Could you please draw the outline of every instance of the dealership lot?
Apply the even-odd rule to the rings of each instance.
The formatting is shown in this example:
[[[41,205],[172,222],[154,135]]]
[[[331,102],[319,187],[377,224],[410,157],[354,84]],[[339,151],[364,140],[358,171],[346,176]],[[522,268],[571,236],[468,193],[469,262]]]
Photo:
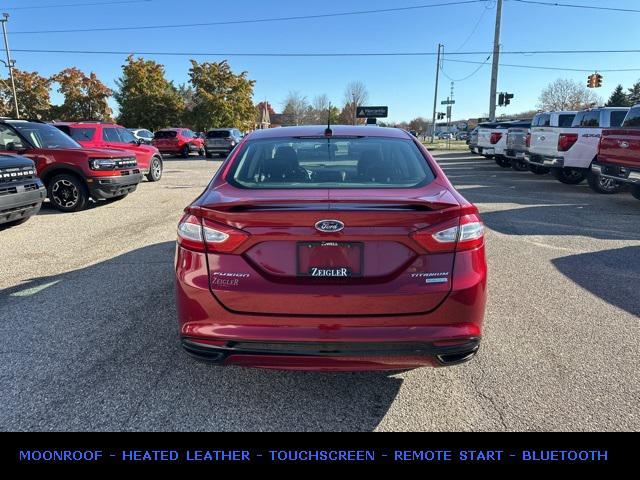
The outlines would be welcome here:
[[[155,184],[144,182],[126,199],[69,215],[46,208],[23,226],[1,231],[0,294],[1,361],[0,368],[0,429],[5,430],[564,430],[637,430],[640,426],[639,359],[640,207],[630,195],[600,196],[584,185],[568,188],[550,177],[501,169],[493,161],[461,152],[444,152],[436,156],[452,182],[466,198],[478,204],[488,229],[489,295],[482,352],[470,363],[451,368],[415,370],[396,374],[367,373],[328,374],[213,367],[190,359],[180,350],[175,317],[172,268],[175,228],[183,207],[202,191],[220,161],[166,158],[163,180]]]

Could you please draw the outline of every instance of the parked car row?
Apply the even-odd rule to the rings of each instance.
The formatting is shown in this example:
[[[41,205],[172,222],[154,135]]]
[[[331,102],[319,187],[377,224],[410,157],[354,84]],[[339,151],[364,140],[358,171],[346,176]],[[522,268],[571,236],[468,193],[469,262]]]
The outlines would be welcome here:
[[[634,197],[640,198],[640,133],[637,129],[640,125],[640,104],[631,108],[623,107],[602,107],[579,111],[540,112],[531,120],[486,123],[479,125],[470,137],[469,147],[472,152],[494,159],[499,166],[520,171],[527,170],[539,175],[551,173],[559,182],[574,185],[587,181],[591,189],[599,193],[608,194],[616,193],[629,186]]]
[[[163,171],[163,154],[179,154],[186,157],[193,152],[210,157],[214,154],[226,155],[241,141],[242,133],[237,129],[215,129],[203,134],[197,134],[186,128],[168,128],[152,133],[145,129],[128,129],[112,123],[92,121],[48,123],[37,121],[0,118],[0,224],[4,227],[20,224],[38,212],[47,197],[52,206],[63,212],[82,211],[92,201],[121,199],[136,190],[138,183],[145,177],[150,182],[160,181]]]

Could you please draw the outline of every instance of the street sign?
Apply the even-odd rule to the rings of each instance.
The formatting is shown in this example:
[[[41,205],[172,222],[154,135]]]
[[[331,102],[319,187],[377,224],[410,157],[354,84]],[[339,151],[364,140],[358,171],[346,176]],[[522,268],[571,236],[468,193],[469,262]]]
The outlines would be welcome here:
[[[455,100],[444,100],[440,103],[443,105],[451,105],[455,104]]]
[[[388,115],[388,106],[358,106],[356,112],[357,118],[386,118]]]

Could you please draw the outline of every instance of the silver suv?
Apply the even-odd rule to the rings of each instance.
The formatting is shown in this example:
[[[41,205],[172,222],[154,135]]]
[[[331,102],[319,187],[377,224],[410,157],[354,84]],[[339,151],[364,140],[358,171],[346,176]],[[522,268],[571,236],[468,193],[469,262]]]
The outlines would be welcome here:
[[[210,158],[215,154],[228,155],[242,139],[243,135],[238,129],[232,128],[220,128],[207,131],[205,141],[206,158]]]

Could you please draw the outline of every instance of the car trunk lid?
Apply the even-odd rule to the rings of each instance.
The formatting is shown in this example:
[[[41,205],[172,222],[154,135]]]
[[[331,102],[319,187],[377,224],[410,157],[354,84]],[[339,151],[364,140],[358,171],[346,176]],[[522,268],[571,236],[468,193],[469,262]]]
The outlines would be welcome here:
[[[207,253],[212,294],[228,309],[235,312],[258,314],[320,316],[415,314],[434,310],[450,292],[454,253],[428,253],[410,237],[411,233],[457,217],[460,206],[452,193],[434,181],[427,187],[417,190],[415,196],[407,197],[406,191],[385,190],[384,194],[363,196],[362,190],[280,190],[278,194],[251,189],[251,199],[235,196],[238,190],[225,186],[210,192],[199,202],[201,218],[242,230],[251,236],[234,254]],[[336,222],[344,227],[337,231],[321,232],[315,226],[321,221]]]

